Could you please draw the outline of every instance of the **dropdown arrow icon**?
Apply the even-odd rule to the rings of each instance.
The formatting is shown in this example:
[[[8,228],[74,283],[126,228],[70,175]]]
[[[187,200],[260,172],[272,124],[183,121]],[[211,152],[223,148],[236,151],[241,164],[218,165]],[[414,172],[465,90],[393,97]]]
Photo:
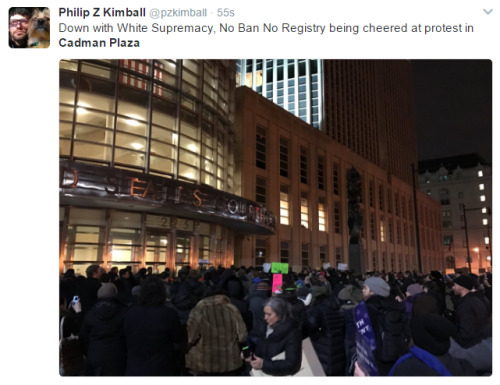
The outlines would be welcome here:
[[[484,9],[482,10],[488,15],[494,10],[492,9],[488,10]]]

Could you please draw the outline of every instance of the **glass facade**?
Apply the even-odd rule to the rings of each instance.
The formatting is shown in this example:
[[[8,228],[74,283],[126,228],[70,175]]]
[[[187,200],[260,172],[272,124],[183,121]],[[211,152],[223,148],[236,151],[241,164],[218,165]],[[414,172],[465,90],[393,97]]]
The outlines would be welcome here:
[[[233,100],[235,78],[233,61],[163,60],[81,60],[81,61],[60,61],[60,157],[76,161],[90,162],[113,167],[130,169],[210,186],[223,191],[232,192],[234,187],[234,134],[232,130],[234,108],[229,101]]]
[[[269,59],[265,60],[259,59],[237,59],[238,85],[245,85],[316,128],[320,129],[322,117],[321,105],[322,101],[322,61],[317,59],[313,60],[297,59]]]
[[[190,183],[224,193],[234,193],[234,118],[235,62],[227,60],[135,60],[64,60],[60,62],[60,158],[66,161],[146,174]],[[222,225],[203,220],[168,214],[157,214],[145,207],[115,207],[102,200],[98,203],[76,198],[70,203],[60,204],[60,270],[72,268],[83,275],[88,264],[98,263],[104,267],[132,265],[135,270],[145,266],[152,266],[159,271],[166,267],[179,269],[182,265],[215,264],[231,265],[234,257],[232,248],[228,249],[227,244],[233,244],[233,232]]]

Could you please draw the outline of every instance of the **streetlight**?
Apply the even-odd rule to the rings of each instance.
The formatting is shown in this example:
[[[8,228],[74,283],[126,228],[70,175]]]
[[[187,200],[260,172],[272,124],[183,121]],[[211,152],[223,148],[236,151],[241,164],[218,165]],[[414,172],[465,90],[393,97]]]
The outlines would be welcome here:
[[[477,247],[473,249],[478,255],[478,274],[480,274],[480,270],[482,269],[482,262],[480,256],[480,249]]]

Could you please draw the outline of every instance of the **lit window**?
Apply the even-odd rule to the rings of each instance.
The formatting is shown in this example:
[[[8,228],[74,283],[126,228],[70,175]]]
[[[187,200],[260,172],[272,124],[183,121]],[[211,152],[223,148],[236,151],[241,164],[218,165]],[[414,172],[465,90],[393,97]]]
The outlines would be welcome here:
[[[483,214],[487,213],[487,208],[485,207],[482,208],[482,212]]]
[[[483,202],[487,199],[486,198],[485,195],[481,195],[480,197],[480,201]]]
[[[319,202],[318,205],[318,227],[319,231],[326,231],[326,221],[325,206],[324,202]]]
[[[478,177],[482,177],[483,176],[483,172],[484,171],[480,170],[478,172]]]
[[[289,200],[288,187],[286,186],[281,186],[280,189],[280,224],[285,225],[289,225]]]
[[[488,225],[488,219],[484,218],[483,221],[483,225]]]
[[[302,192],[301,197],[301,226],[307,229],[308,227],[309,222],[308,209],[308,201],[307,194]]]
[[[479,190],[484,190],[484,184],[479,184]]]

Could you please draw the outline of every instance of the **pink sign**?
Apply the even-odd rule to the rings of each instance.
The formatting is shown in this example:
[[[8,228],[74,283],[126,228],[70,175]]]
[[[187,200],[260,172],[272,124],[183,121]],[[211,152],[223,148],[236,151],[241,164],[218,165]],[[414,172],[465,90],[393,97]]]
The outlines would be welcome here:
[[[282,281],[282,274],[275,274],[273,276],[272,291],[273,295],[277,290],[281,291]]]

